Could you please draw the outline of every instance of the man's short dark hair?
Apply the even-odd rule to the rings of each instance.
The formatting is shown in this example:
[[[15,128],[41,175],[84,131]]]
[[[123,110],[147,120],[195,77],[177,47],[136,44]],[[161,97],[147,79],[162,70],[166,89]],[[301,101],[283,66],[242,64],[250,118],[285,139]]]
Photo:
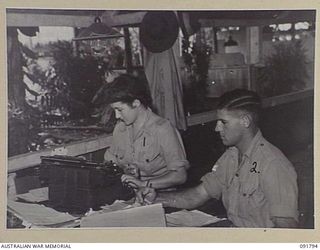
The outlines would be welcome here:
[[[245,89],[236,89],[225,93],[219,98],[219,102],[217,108],[218,110],[225,109],[231,111],[244,111],[250,113],[256,125],[258,122],[260,113],[262,108],[261,99],[257,93],[256,92]]]
[[[108,100],[104,100],[108,103],[121,102],[131,105],[135,99],[139,100],[145,107],[151,107],[152,101],[147,82],[141,78],[136,77],[132,75],[126,74],[122,74],[114,79],[109,85],[107,89],[107,95],[104,97]]]

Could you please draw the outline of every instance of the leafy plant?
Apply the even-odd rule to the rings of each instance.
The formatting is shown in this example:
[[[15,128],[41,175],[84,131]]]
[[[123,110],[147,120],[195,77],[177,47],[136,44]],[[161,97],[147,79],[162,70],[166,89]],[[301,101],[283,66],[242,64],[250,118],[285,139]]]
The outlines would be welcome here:
[[[305,52],[307,51],[302,47],[302,43],[299,39],[298,41],[284,42],[280,42],[274,45],[274,53],[269,56],[264,60],[266,65],[261,74],[258,78],[259,88],[264,96],[273,96],[282,94],[302,89],[305,87],[308,76],[307,67],[307,58]]]
[[[195,113],[203,110],[205,105],[204,101],[206,92],[206,85],[208,74],[209,63],[210,59],[211,49],[208,45],[202,42],[197,44],[198,43],[191,43],[185,38],[182,45],[183,53],[183,59],[188,73],[187,86],[184,90],[184,100],[186,109],[188,112]]]
[[[106,67],[103,62],[91,56],[84,57],[74,56],[73,53],[72,43],[65,41],[60,41],[51,44],[51,47],[55,61],[54,67],[56,72],[56,78],[53,80],[60,82],[59,86],[63,86],[66,85],[66,91],[68,91],[68,96],[66,96],[67,104],[69,109],[71,118],[78,119],[84,118],[89,118],[93,110],[92,99],[97,91],[103,83],[104,76],[106,69]]]

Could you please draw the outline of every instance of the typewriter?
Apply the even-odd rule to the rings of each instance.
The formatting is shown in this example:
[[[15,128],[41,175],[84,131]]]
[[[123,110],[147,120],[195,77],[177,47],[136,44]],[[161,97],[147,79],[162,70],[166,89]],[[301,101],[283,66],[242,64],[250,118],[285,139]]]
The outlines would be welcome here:
[[[82,213],[87,211],[91,208],[96,211],[102,205],[111,204],[116,200],[127,200],[134,197],[134,191],[128,187],[121,184],[121,177],[123,170],[118,166],[111,162],[101,163],[91,162],[80,157],[64,156],[57,155],[55,156],[41,156],[41,164],[42,168],[46,169],[49,189],[49,205],[57,210],[74,213]]]

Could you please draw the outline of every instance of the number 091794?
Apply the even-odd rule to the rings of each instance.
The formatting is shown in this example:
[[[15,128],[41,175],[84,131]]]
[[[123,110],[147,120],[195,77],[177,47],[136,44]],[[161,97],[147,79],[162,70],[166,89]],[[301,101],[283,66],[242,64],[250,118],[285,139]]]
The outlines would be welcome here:
[[[318,248],[318,244],[314,243],[303,243],[299,245],[301,249],[314,249]]]

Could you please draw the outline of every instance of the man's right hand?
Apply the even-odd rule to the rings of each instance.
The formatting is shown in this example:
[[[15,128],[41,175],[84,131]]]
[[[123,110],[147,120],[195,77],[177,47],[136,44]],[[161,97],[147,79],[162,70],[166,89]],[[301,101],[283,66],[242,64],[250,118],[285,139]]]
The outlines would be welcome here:
[[[155,190],[155,189],[148,187],[141,187],[136,193],[136,197],[139,203],[143,205],[147,205],[151,204],[155,201],[157,194]]]

